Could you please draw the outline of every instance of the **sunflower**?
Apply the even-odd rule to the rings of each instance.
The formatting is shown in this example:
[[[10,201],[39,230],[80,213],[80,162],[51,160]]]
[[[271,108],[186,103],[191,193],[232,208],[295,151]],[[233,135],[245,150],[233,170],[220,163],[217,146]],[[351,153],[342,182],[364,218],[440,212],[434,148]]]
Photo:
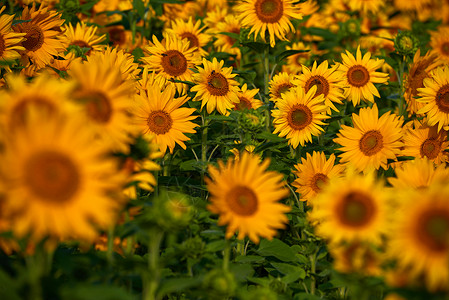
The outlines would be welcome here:
[[[425,104],[426,105],[417,112],[420,114],[426,114],[427,118],[427,122],[429,126],[438,125],[438,131],[449,124],[449,66],[443,66],[435,69],[431,72],[430,77],[424,79],[424,88],[418,88],[419,98],[416,100]]]
[[[247,85],[246,83],[242,86],[241,91],[238,92],[238,97],[240,101],[239,103],[235,103],[234,106],[235,104],[234,110],[256,109],[263,105],[263,101],[254,98],[254,97],[259,91],[259,89],[255,89],[249,90],[247,89]]]
[[[447,133],[444,129],[438,132],[436,126],[429,127],[425,123],[425,119],[422,122],[416,121],[415,128],[411,127],[406,130],[403,138],[404,148],[402,154],[406,156],[411,156],[417,158],[421,158],[425,157],[437,164],[448,162],[449,157],[445,151],[449,146],[449,142],[447,139]]]
[[[335,165],[335,155],[331,154],[327,160],[324,152],[317,152],[313,151],[313,154],[307,153],[306,158],[301,158],[301,164],[295,165],[295,170],[293,172],[297,178],[297,179],[291,184],[298,189],[296,190],[301,196],[301,201],[309,201],[313,199],[332,178],[341,177],[345,167],[341,165]]]
[[[306,93],[302,87],[297,87],[286,93],[282,94],[282,98],[276,103],[276,109],[271,111],[274,118],[273,122],[275,129],[273,133],[279,133],[280,138],[286,136],[289,144],[296,148],[300,143],[303,147],[306,142],[312,142],[312,135],[316,136],[320,135],[323,130],[319,125],[326,125],[321,121],[330,117],[325,114],[327,107],[323,104],[324,98],[322,94],[314,98],[317,88],[314,86]]]
[[[407,188],[422,189],[430,186],[436,182],[449,182],[449,169],[446,169],[444,164],[436,165],[430,160],[425,157],[423,158],[418,158],[404,163],[399,167],[395,169],[396,177],[388,177],[387,180],[393,187],[402,189]]]
[[[389,229],[388,208],[389,194],[384,188],[383,182],[377,180],[374,173],[360,174],[352,167],[348,167],[344,177],[331,179],[327,185],[317,196],[314,200],[313,208],[309,215],[309,219],[316,225],[315,230],[316,234],[325,238],[332,244],[339,245],[340,243],[363,242],[372,243],[377,245],[381,244],[382,239]]]
[[[359,11],[364,13],[368,13],[368,12],[376,14],[384,4],[384,0],[345,0],[345,3],[349,6],[351,11]]]
[[[28,21],[11,26],[16,33],[25,33],[25,39],[21,44],[25,49],[24,53],[24,58],[29,58],[37,67],[42,68],[50,63],[53,57],[58,55],[66,50],[62,41],[56,37],[61,34],[61,26],[64,22],[59,13],[55,11],[49,11],[43,4],[36,11],[35,4],[31,8],[25,7],[19,20]],[[24,62],[23,65],[27,66],[29,62]]]
[[[294,87],[295,87],[295,75],[284,72],[281,72],[272,77],[269,83],[270,101],[275,102],[275,103],[280,99],[282,94],[290,90]]]
[[[190,92],[198,92],[193,101],[202,101],[201,110],[207,103],[207,111],[210,115],[215,108],[221,115],[226,115],[228,109],[233,109],[235,103],[239,103],[238,93],[240,90],[238,86],[239,83],[233,78],[237,75],[232,73],[232,67],[227,67],[223,68],[224,62],[222,59],[219,63],[215,57],[211,62],[203,58],[203,64],[204,68],[198,67],[199,72],[193,75],[193,79],[196,84],[191,88]]]
[[[330,114],[332,109],[338,112],[338,110],[333,103],[342,104],[342,99],[344,98],[341,80],[335,71],[338,66],[334,66],[328,69],[328,63],[326,60],[317,67],[316,60],[310,69],[305,66],[303,67],[302,72],[303,74],[299,76],[295,82],[296,85],[302,86],[307,93],[313,85],[317,87],[316,96],[323,94],[325,103],[328,108],[327,113]]]
[[[343,147],[338,150],[344,151],[340,155],[341,163],[350,162],[357,170],[367,172],[373,169],[378,169],[381,167],[387,170],[387,160],[391,159],[395,160],[400,153],[402,130],[402,119],[395,115],[388,112],[384,114],[379,118],[377,105],[375,103],[372,108],[363,108],[359,110],[359,115],[353,114],[352,119],[354,127],[343,125],[334,141]]]
[[[311,51],[312,51],[311,45],[307,45],[302,42],[295,42],[290,46],[286,45],[286,50],[303,50],[306,52],[302,52],[288,56],[287,59],[287,63],[283,66],[283,70],[285,70],[285,72],[293,74],[297,74],[302,71],[302,69],[303,65],[307,64],[310,59],[312,55]]]
[[[420,109],[424,107],[424,103],[417,102],[415,98],[418,96],[418,88],[424,88],[424,79],[430,77],[430,71],[431,71],[443,63],[443,61],[437,59],[437,55],[428,52],[422,58],[420,54],[421,53],[419,48],[414,56],[413,62],[410,67],[410,69],[406,78],[404,85],[405,90],[404,97],[407,102],[407,109],[410,114],[416,114]]]
[[[190,139],[184,133],[195,133],[195,129],[198,125],[190,121],[198,117],[192,115],[196,108],[180,107],[190,99],[186,96],[178,98],[174,98],[175,94],[175,89],[171,86],[167,86],[162,93],[158,86],[149,86],[146,92],[135,96],[135,106],[133,111],[137,125],[144,136],[154,136],[154,142],[159,145],[160,151],[165,154],[167,146],[172,154],[176,143],[180,145],[185,151],[186,147],[185,142]]]
[[[211,212],[219,215],[218,225],[227,225],[226,238],[230,238],[238,231],[237,239],[242,239],[247,235],[253,242],[258,243],[260,238],[272,239],[276,234],[276,229],[282,229],[288,221],[285,213],[290,211],[290,207],[277,202],[289,194],[282,181],[283,176],[273,171],[266,171],[271,161],[267,158],[261,163],[260,156],[244,152],[238,161],[228,160],[226,165],[220,160],[217,168],[211,165],[207,168],[211,178],[205,178],[207,188],[210,193],[210,203],[207,207]]]
[[[161,42],[153,35],[153,42],[143,50],[150,55],[142,57],[141,60],[149,70],[155,72],[167,81],[171,79],[176,79],[182,81],[192,81],[192,77],[193,71],[191,70],[198,62],[194,55],[194,48],[189,48],[189,44],[186,39],[178,39],[173,35],[169,35]],[[188,87],[182,83],[174,83],[179,93],[185,93]]]
[[[432,184],[426,189],[415,190],[405,194],[401,198],[402,204],[395,217],[394,227],[392,230],[388,249],[389,255],[397,259],[397,269],[406,270],[410,277],[418,279],[419,282],[424,282],[428,290],[432,291],[443,290],[447,290],[449,283],[449,234],[449,187],[446,182],[441,184]]]
[[[369,101],[374,103],[374,97],[372,96],[380,97],[378,91],[374,85],[374,83],[386,83],[388,80],[388,74],[380,72],[376,72],[377,69],[381,68],[384,63],[384,60],[375,59],[370,59],[371,55],[369,51],[362,57],[360,47],[358,47],[356,53],[356,58],[347,50],[346,54],[342,54],[343,64],[338,64],[337,75],[343,79],[343,83],[345,88],[344,93],[345,98],[352,101],[354,106],[360,103],[360,100]]]
[[[229,15],[229,11],[226,7],[224,8],[216,7],[213,9],[208,11],[206,16],[203,20],[207,28],[205,31],[207,34],[214,35],[220,32],[216,27],[218,24],[223,22],[225,18],[225,17]]]
[[[95,57],[87,58],[88,61],[93,60],[97,60],[102,62],[105,66],[110,66],[114,69],[120,70],[119,71],[124,82],[125,81],[136,81],[140,72],[139,65],[134,62],[134,56],[122,49],[113,48],[108,46],[103,51],[94,53]]]
[[[8,90],[2,92],[0,104],[0,122],[1,126],[7,135],[14,135],[15,131],[24,126],[28,121],[30,109],[37,109],[46,114],[48,118],[52,118],[56,114],[71,114],[76,112],[76,107],[70,102],[73,84],[66,81],[56,79],[45,73],[37,76],[30,84],[25,77],[11,73],[6,76],[6,81],[8,86]]]
[[[378,249],[370,245],[369,245],[356,241],[351,243],[342,245],[334,245],[329,247],[329,251],[333,259],[333,266],[336,271],[343,273],[355,273],[367,276],[377,276],[381,275],[381,254]]]
[[[80,119],[55,116],[49,118],[40,114],[38,109],[32,109],[32,116],[25,126],[18,129],[12,138],[7,140],[1,162],[7,167],[6,181],[8,188],[6,200],[3,204],[5,212],[10,216],[14,233],[21,237],[29,233],[35,240],[49,236],[56,239],[64,240],[73,238],[91,241],[96,237],[99,229],[104,229],[114,224],[116,215],[122,204],[114,195],[118,195],[125,179],[118,173],[118,163],[112,158],[105,155],[107,150],[100,144],[92,145],[90,129],[84,125]]]
[[[192,49],[199,59],[206,56],[207,52],[202,48],[210,41],[210,36],[202,32],[205,27],[201,27],[201,21],[199,20],[194,23],[192,18],[190,17],[188,21],[185,21],[181,19],[177,19],[172,22],[171,28],[166,29],[166,35],[173,35],[180,39],[187,39],[189,43],[188,49]]]
[[[237,60],[240,60],[241,56],[241,52],[239,48],[234,46],[237,40],[236,38],[221,33],[229,33],[233,33],[239,35],[241,26],[239,20],[233,15],[227,15],[223,21],[216,24],[216,33],[213,35],[217,38],[214,42],[214,46],[221,52],[226,52],[230,54],[235,55]]]
[[[96,59],[96,56],[91,56],[87,62],[74,64],[71,68],[68,73],[76,83],[76,88],[73,95],[77,103],[83,107],[83,114],[86,121],[99,140],[109,144],[112,151],[117,151],[125,153],[129,153],[129,146],[139,129],[134,125],[132,116],[130,112],[132,108],[131,96],[134,91],[132,81],[123,82],[122,75],[115,67],[106,64],[100,59]]]
[[[396,9],[403,11],[407,11],[414,10],[417,12],[419,12],[423,10],[425,6],[426,6],[432,2],[431,0],[394,0],[394,5]]]
[[[106,39],[106,35],[102,35],[100,36],[96,34],[98,27],[94,26],[88,26],[85,22],[81,22],[76,24],[75,29],[71,23],[63,27],[64,31],[63,35],[60,38],[64,43],[67,47],[74,46],[78,46],[82,49],[84,48],[88,49],[85,53],[86,56],[90,55],[91,53],[103,50],[104,46],[100,44]]]
[[[431,36],[430,45],[432,49],[432,53],[433,53],[437,54],[439,58],[445,62],[446,64],[449,63],[449,27],[445,26],[446,27],[440,27],[437,32],[435,32],[431,33]]]
[[[260,34],[261,38],[265,41],[266,30],[268,30],[271,48],[275,46],[275,36],[281,40],[287,40],[286,35],[290,32],[295,32],[295,28],[289,19],[302,19],[302,15],[299,7],[295,5],[293,0],[240,0],[234,8],[237,16],[241,21],[242,27],[251,27],[250,34],[254,32],[255,38]]]
[[[21,46],[21,43],[24,39],[25,33],[14,33],[11,29],[12,22],[14,18],[14,15],[7,15],[5,14],[0,16],[0,61],[9,61],[17,59],[21,57],[21,56],[17,51],[23,50],[24,52],[25,48]],[[0,14],[7,8],[4,5],[0,10]]]

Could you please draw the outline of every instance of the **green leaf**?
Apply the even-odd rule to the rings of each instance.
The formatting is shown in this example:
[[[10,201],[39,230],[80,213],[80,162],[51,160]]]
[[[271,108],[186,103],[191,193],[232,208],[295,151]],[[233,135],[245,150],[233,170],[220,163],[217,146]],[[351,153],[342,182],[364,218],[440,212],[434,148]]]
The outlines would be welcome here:
[[[259,53],[263,53],[269,46],[269,44],[262,43],[256,42],[246,42],[241,44],[245,47],[247,47]]]
[[[16,289],[17,289],[15,281],[5,272],[2,270],[0,270],[0,299],[19,300],[22,298],[17,294]]]
[[[278,136],[278,135],[273,134],[268,132],[263,132],[256,135],[257,140],[258,139],[265,139],[274,142],[282,142],[286,141],[286,139]]]
[[[199,277],[195,278],[188,277],[190,278],[173,278],[167,279],[162,282],[158,292],[158,299],[162,299],[167,294],[175,292],[184,291],[189,288],[196,286],[202,283],[203,279],[203,278]]]
[[[264,239],[261,242],[257,253],[264,257],[271,256],[275,257],[280,260],[286,262],[291,262],[298,261],[296,254],[288,245],[278,239],[274,239],[270,241]]]
[[[293,299],[294,300],[323,300],[323,298],[318,297],[318,296],[306,293],[297,293]]]
[[[140,18],[144,18],[145,14],[145,5],[143,1],[141,0],[133,0],[133,7],[137,12]]]
[[[246,279],[254,274],[254,271],[251,265],[247,264],[230,264],[230,270],[234,275],[237,281],[243,281],[248,280]]]
[[[295,54],[308,52],[311,50],[286,50],[276,56],[275,60],[277,61],[275,62],[279,62],[288,57]]]
[[[295,265],[284,263],[271,262],[271,265],[282,274],[286,275],[300,271],[304,272],[304,278],[305,276],[305,271],[300,267]]]
[[[61,291],[61,299],[66,300],[137,300],[137,297],[130,294],[124,289],[120,287],[111,285],[79,284],[79,285],[67,287],[63,287]]]
[[[31,21],[31,19],[27,20],[13,20],[12,22],[12,26],[23,23],[26,23]]]
[[[297,271],[290,273],[285,276],[281,278],[281,281],[285,283],[285,284],[289,284],[293,282],[298,281],[299,279],[303,280],[305,278],[306,274],[304,270],[300,269],[297,270]]]
[[[236,257],[235,261],[241,263],[262,263],[265,259],[264,257],[255,255],[249,255],[245,256],[241,255],[241,256]]]
[[[214,241],[207,244],[206,249],[207,252],[214,252],[221,251],[225,248],[226,242],[225,240],[217,240],[219,241]]]
[[[187,171],[197,170],[201,170],[208,165],[202,161],[198,161],[195,159],[191,159],[193,160],[188,160],[181,163],[180,166],[180,170]]]

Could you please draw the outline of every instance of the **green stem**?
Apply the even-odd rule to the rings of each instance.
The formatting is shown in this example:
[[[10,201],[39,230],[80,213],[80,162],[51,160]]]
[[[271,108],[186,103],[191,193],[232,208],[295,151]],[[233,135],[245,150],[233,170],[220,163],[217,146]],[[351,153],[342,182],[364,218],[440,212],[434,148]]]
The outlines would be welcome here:
[[[267,105],[267,109],[265,110],[266,124],[266,130],[271,133],[271,121],[270,116],[271,118],[269,106],[270,103],[268,93],[269,95],[269,83],[270,79],[269,60],[269,47],[266,47],[263,54],[264,58],[264,94],[265,104]]]
[[[399,62],[399,70],[397,73],[398,80],[399,86],[399,101],[398,105],[399,111],[399,117],[404,116],[405,112],[405,108],[404,89],[403,79],[402,77],[404,73],[405,63],[404,59],[405,59],[404,55],[401,60]]]
[[[223,260],[223,269],[224,271],[228,271],[229,267],[230,254],[231,250],[231,242],[228,240],[226,240],[226,243],[224,251]]]
[[[311,278],[311,282],[310,293],[314,295],[316,290],[316,279],[315,275],[316,271],[316,267],[317,251],[314,252],[314,253],[310,255],[311,267],[311,271],[312,275]]]
[[[108,228],[107,237],[108,237],[107,242],[107,251],[106,256],[109,268],[112,268],[114,258],[113,257],[114,236],[114,230],[115,230],[114,226],[110,226],[112,227]]]
[[[204,187],[204,179],[206,170],[207,158],[207,152],[208,148],[207,143],[207,138],[209,121],[206,117],[206,112],[205,109],[201,115],[202,121],[201,147],[201,159],[202,163],[201,176],[201,183]],[[206,191],[202,190],[202,198],[205,198],[205,192]]]
[[[164,232],[160,230],[150,230],[150,240],[148,252],[148,261],[149,277],[147,280],[145,289],[144,294],[144,300],[153,300],[157,299],[156,294],[157,289],[159,285],[160,279],[160,267],[159,265],[160,245],[164,235]]]

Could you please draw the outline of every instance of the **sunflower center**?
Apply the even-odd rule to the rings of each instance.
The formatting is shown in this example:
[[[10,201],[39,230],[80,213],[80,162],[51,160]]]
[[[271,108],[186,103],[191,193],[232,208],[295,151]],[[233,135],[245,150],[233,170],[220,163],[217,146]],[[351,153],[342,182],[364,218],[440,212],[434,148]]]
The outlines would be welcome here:
[[[242,111],[247,109],[251,109],[252,108],[251,103],[247,98],[243,97],[239,97],[240,102],[239,103],[235,103],[235,106],[236,110]]]
[[[72,42],[71,41],[71,45],[80,47],[82,49],[84,48],[88,48],[90,50],[86,51],[85,55],[89,55],[91,52],[92,47],[87,43],[84,41],[80,40],[76,40]]]
[[[43,32],[40,27],[34,24],[25,23],[23,27],[23,32],[27,33],[26,34],[25,36],[26,40],[22,42],[22,45],[26,50],[31,51],[35,51],[39,49],[40,49],[44,42],[44,36]]]
[[[36,152],[26,161],[24,173],[27,186],[33,194],[46,201],[54,203],[60,203],[70,200],[76,194],[79,189],[81,182],[79,170],[70,157],[52,150]]]
[[[383,147],[383,138],[381,133],[377,130],[372,130],[367,132],[362,136],[362,137],[359,142],[359,147],[362,153],[363,153],[367,156],[371,156],[374,155],[380,151]]]
[[[109,40],[115,45],[121,45],[125,44],[126,40],[126,38],[125,31],[120,28],[113,28],[109,30]]]
[[[99,123],[105,123],[109,121],[112,115],[112,108],[110,100],[102,92],[96,91],[92,91],[86,94],[81,97],[82,101],[85,101],[86,105],[86,111],[88,116],[92,119]]]
[[[228,192],[227,197],[227,202],[231,210],[238,215],[247,216],[253,215],[258,209],[258,200],[257,196],[252,189],[244,186],[236,186]]]
[[[228,44],[228,45],[232,47],[235,44],[236,40],[235,38],[228,36],[226,36],[226,40]],[[240,28],[232,28],[228,30],[228,32],[238,34],[240,34]]]
[[[264,23],[275,23],[279,21],[282,17],[283,15],[283,4],[281,0],[257,0],[255,4],[255,6],[256,14],[260,21]]]
[[[284,93],[290,90],[291,87],[293,87],[293,85],[289,83],[281,83],[277,88],[276,92],[274,93],[277,98],[281,98],[282,93]]]
[[[211,94],[215,96],[223,96],[227,94],[229,90],[229,85],[227,79],[221,74],[216,72],[212,72],[208,77],[208,81],[207,88],[210,93]]]
[[[308,126],[312,121],[312,119],[313,115],[311,110],[306,106],[301,104],[297,104],[290,110],[287,116],[287,119],[289,124],[292,128],[296,130],[300,130]]]
[[[160,111],[155,111],[151,112],[147,120],[147,124],[150,130],[158,135],[167,133],[172,128],[173,122],[172,118],[171,117],[167,112],[159,110]]]
[[[358,227],[363,226],[370,223],[376,213],[376,209],[373,203],[373,199],[368,195],[362,192],[357,191],[353,191],[345,195],[337,209],[337,213],[341,223],[351,227]]]
[[[164,70],[168,75],[173,76],[177,76],[181,75],[185,73],[187,69],[187,61],[184,55],[180,52],[176,50],[167,50],[162,56],[162,58],[161,63]]]
[[[444,55],[448,56],[449,54],[449,42],[444,42],[441,47],[441,51]]]
[[[0,35],[0,56],[1,58],[3,54],[6,49],[5,43],[4,39],[2,35]]]
[[[317,193],[320,192],[327,183],[329,179],[328,176],[322,173],[316,173],[311,180],[311,187],[313,191]]]
[[[315,97],[320,95],[322,94],[325,96],[327,96],[329,92],[329,84],[327,80],[323,77],[320,75],[315,75],[311,77],[310,77],[308,81],[306,82],[305,87],[306,92],[307,92],[314,86],[318,87],[317,88],[315,95]]]
[[[436,252],[442,252],[446,253],[449,249],[449,211],[438,211],[430,211],[423,213],[419,222],[418,232],[419,238],[425,246]]]
[[[42,97],[36,96],[35,97],[22,99],[12,110],[11,114],[10,123],[10,128],[8,129],[13,129],[22,126],[26,124],[28,114],[30,109],[35,108],[39,111],[45,113],[49,115],[54,114],[56,110],[55,106],[48,100]]]
[[[351,67],[350,67],[347,73],[348,83],[353,86],[358,87],[362,87],[366,85],[369,81],[370,80],[370,76],[368,70],[363,66],[359,65],[355,65]]]
[[[441,112],[448,114],[449,112],[449,84],[446,84],[439,89],[436,95],[436,104]]]
[[[441,147],[441,143],[438,140],[429,138],[422,143],[420,150],[421,157],[425,156],[430,159],[435,159],[438,155],[440,151]]]
[[[199,48],[199,41],[196,35],[193,34],[189,32],[185,32],[181,34],[181,38],[184,39],[184,38],[188,39],[189,43],[190,43],[189,48],[189,49],[195,47]]]

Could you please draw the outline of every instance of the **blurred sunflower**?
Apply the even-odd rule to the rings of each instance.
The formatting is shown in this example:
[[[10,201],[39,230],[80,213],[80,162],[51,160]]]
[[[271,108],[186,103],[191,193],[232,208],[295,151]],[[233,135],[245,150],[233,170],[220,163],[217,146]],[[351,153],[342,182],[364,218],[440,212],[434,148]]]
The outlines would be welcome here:
[[[160,150],[164,155],[168,146],[171,154],[178,143],[185,151],[186,148],[185,141],[190,140],[184,133],[195,133],[195,129],[198,125],[190,121],[198,117],[192,115],[196,108],[180,107],[191,98],[185,96],[178,98],[174,98],[175,94],[175,88],[171,86],[167,86],[162,92],[158,86],[149,86],[146,92],[135,96],[135,106],[133,112],[135,116],[135,121],[142,134],[149,137],[154,136],[154,142],[159,145]]]
[[[289,144],[296,148],[300,143],[302,147],[307,142],[312,142],[312,135],[316,136],[320,135],[324,130],[319,125],[327,125],[321,121],[330,117],[325,113],[327,108],[324,104],[324,97],[322,94],[314,98],[317,88],[313,85],[306,94],[303,88],[299,86],[283,94],[281,99],[276,104],[276,109],[271,111],[273,116],[274,134],[278,133],[280,137],[286,137]]]
[[[106,35],[102,35],[100,36],[96,34],[98,27],[93,25],[89,26],[85,22],[80,22],[76,24],[75,29],[71,23],[63,26],[64,32],[62,36],[59,36],[60,40],[68,47],[73,46],[77,46],[81,48],[81,49],[86,48],[85,56],[87,56],[94,52],[103,50],[104,46],[100,44],[106,39]]]
[[[129,146],[139,129],[134,125],[131,113],[132,105],[131,96],[134,91],[133,86],[133,82],[129,81],[124,82],[119,69],[107,64],[96,56],[91,56],[87,62],[73,64],[68,73],[76,83],[76,87],[73,93],[73,96],[77,103],[83,107],[83,118],[100,142],[106,143],[110,146],[112,151],[117,151],[125,153],[129,153]]]
[[[224,8],[216,7],[212,9],[207,11],[207,14],[203,21],[207,27],[208,28],[204,31],[208,34],[213,35],[220,33],[216,27],[218,24],[224,21],[225,17],[229,15],[229,11],[228,8]]]
[[[25,49],[22,60],[30,59],[37,67],[42,68],[49,64],[53,58],[53,56],[57,56],[61,53],[66,50],[62,41],[56,37],[61,34],[61,26],[64,22],[59,12],[52,11],[42,5],[36,11],[35,4],[30,8],[24,7],[21,17],[17,20],[27,21],[12,26],[13,30],[18,33],[25,33],[25,40],[21,44]],[[27,66],[30,62],[24,61],[22,65]]]
[[[8,135],[14,135],[19,128],[25,126],[29,118],[30,109],[38,109],[43,114],[45,113],[48,118],[52,118],[54,115],[63,114],[72,114],[76,111],[76,107],[71,102],[71,94],[73,87],[73,83],[57,79],[45,73],[38,76],[31,82],[28,82],[26,77],[10,73],[6,77],[8,90],[2,90],[0,105],[0,122],[1,126],[4,130],[3,134]]]
[[[268,31],[271,47],[275,47],[275,37],[281,40],[287,40],[286,35],[290,32],[295,32],[295,29],[290,20],[293,19],[302,19],[302,15],[299,7],[295,5],[293,0],[241,0],[235,5],[234,10],[236,13],[237,18],[239,18],[243,27],[251,27],[250,34],[254,32],[255,39],[260,34],[261,38],[265,41],[266,30]]]
[[[297,192],[301,195],[300,201],[310,201],[315,197],[332,178],[341,177],[344,170],[343,166],[339,164],[335,165],[335,155],[331,154],[327,160],[324,152],[317,152],[313,151],[313,154],[307,153],[306,158],[301,158],[301,163],[295,165],[295,170],[293,170],[293,174],[297,177],[292,185],[297,188]]]
[[[404,11],[408,11],[413,10],[419,12],[423,10],[423,8],[432,2],[432,0],[394,0],[394,7],[399,10]]]
[[[104,229],[114,224],[121,202],[113,195],[118,195],[124,183],[123,178],[118,172],[117,162],[105,154],[107,150],[100,144],[92,146],[90,129],[78,118],[67,118],[56,116],[49,118],[39,113],[39,109],[33,108],[30,120],[25,126],[18,129],[13,138],[7,140],[2,159],[8,170],[6,177],[8,192],[3,209],[10,215],[14,233],[20,237],[29,234],[37,240],[49,236],[58,240],[77,239],[92,241],[98,234],[98,229]]]
[[[402,270],[406,270],[410,277],[415,278],[424,283],[428,290],[434,292],[438,290],[447,290],[449,285],[449,234],[449,188],[447,181],[442,184],[432,184],[426,189],[422,189],[403,194],[401,198],[402,204],[395,216],[394,226],[391,232],[389,246],[387,250],[390,256],[395,257],[398,263],[396,268]]]
[[[238,41],[236,38],[223,34],[223,32],[227,33],[231,33],[239,35],[241,26],[239,20],[233,15],[227,15],[223,21],[216,24],[216,34],[213,35],[217,38],[214,42],[214,46],[221,52],[226,52],[230,54],[235,55],[237,60],[240,60],[241,56],[241,52],[239,48],[233,45]]]
[[[200,28],[201,24],[201,20],[199,20],[194,23],[193,19],[189,17],[189,21],[185,21],[181,19],[176,19],[172,22],[171,27],[166,29],[166,34],[175,36],[179,39],[187,39],[189,43],[188,49],[192,49],[195,55],[197,55],[197,59],[201,59],[201,58],[206,56],[207,52],[202,48],[210,41],[210,36],[202,32],[205,27]]]
[[[374,247],[365,243],[361,243],[356,241],[347,244],[339,245],[333,245],[329,247],[329,251],[333,259],[333,266],[336,271],[343,273],[355,273],[367,276],[380,276],[382,271],[381,266],[382,261],[380,252]]]
[[[249,90],[247,89],[247,85],[246,83],[242,85],[241,91],[238,92],[238,97],[240,101],[239,103],[234,103],[235,107],[234,108],[235,110],[256,109],[262,106],[263,102],[260,100],[254,98],[254,97],[259,91],[259,89],[255,89]]]
[[[429,126],[438,125],[438,131],[449,125],[449,66],[443,66],[435,69],[431,72],[430,77],[424,79],[424,88],[418,88],[419,97],[416,101],[424,103],[424,107],[417,112],[420,114],[426,114],[427,118],[427,122]]]
[[[270,101],[275,102],[275,103],[280,99],[282,94],[290,90],[295,86],[294,81],[295,83],[295,75],[286,73],[287,72],[281,72],[272,77],[269,83]]]
[[[17,59],[21,57],[18,51],[26,49],[20,44],[24,39],[25,33],[15,33],[11,28],[14,15],[8,15],[4,14],[0,16],[0,61],[9,61]],[[4,5],[0,10],[1,15],[6,8]],[[0,64],[0,69],[2,66]]]
[[[94,57],[87,58],[88,61],[93,60],[97,60],[102,62],[105,66],[109,66],[114,69],[117,69],[121,75],[123,81],[127,81],[131,80],[133,82],[137,80],[138,76],[141,71],[138,64],[134,62],[134,56],[122,49],[119,49],[107,46],[103,51],[93,53]]]
[[[363,174],[359,174],[353,167],[347,167],[345,177],[331,179],[322,191],[318,194],[314,200],[313,208],[309,215],[309,219],[315,224],[315,231],[318,236],[322,236],[332,244],[338,244],[346,242],[365,242],[380,245],[384,236],[389,231],[388,206],[389,196],[382,182],[377,180],[374,172]]]
[[[372,108],[361,108],[358,115],[352,114],[353,127],[342,125],[337,137],[333,141],[343,147],[338,149],[344,152],[340,156],[340,163],[351,163],[358,171],[369,172],[374,169],[382,168],[387,169],[387,160],[391,159],[395,160],[400,153],[402,131],[402,119],[395,115],[388,112],[384,114],[379,118],[377,105],[375,103]]]
[[[405,162],[399,167],[395,169],[396,177],[388,177],[387,180],[393,187],[403,189],[411,188],[416,189],[422,189],[430,186],[436,182],[449,182],[449,169],[446,169],[444,164],[435,165],[432,161],[424,157],[423,159],[419,158]]]
[[[404,86],[405,90],[404,97],[407,102],[407,109],[410,114],[416,114],[420,109],[424,107],[423,103],[416,101],[416,97],[418,96],[418,88],[424,88],[424,79],[430,77],[430,71],[431,71],[443,63],[443,61],[437,59],[437,55],[427,52],[422,58],[420,54],[421,53],[419,48],[414,56],[413,61],[410,67],[408,74],[405,79]]]
[[[382,0],[344,0],[345,3],[349,6],[351,11],[359,11],[365,13],[377,13],[380,9],[386,3]]]
[[[169,35],[161,42],[153,35],[153,43],[151,43],[143,50],[150,55],[142,57],[141,60],[149,70],[154,72],[167,81],[171,79],[177,79],[183,81],[192,81],[192,70],[198,62],[194,55],[194,48],[189,48],[189,44],[186,39],[180,40],[173,35]],[[182,83],[174,83],[179,93],[185,93],[187,89],[186,85]]]
[[[374,97],[372,96],[380,97],[378,91],[374,85],[374,83],[388,83],[388,74],[380,72],[376,72],[377,69],[381,68],[384,63],[384,60],[375,59],[370,59],[371,55],[369,51],[362,57],[360,47],[358,47],[356,53],[356,58],[347,50],[346,54],[342,54],[343,63],[338,65],[337,74],[339,77],[343,78],[344,89],[344,96],[356,106],[361,100],[373,102],[374,104]]]
[[[424,119],[422,122],[416,121],[415,128],[411,127],[406,130],[403,138],[404,148],[401,153],[406,156],[411,156],[417,158],[423,158],[425,157],[437,164],[443,163],[447,162],[449,158],[447,153],[444,152],[449,146],[449,142],[447,139],[447,131],[443,130],[437,132],[436,126],[427,126]]]
[[[438,55],[439,59],[443,60],[446,64],[449,63],[449,27],[447,26],[443,26],[445,27],[440,27],[436,32],[432,32],[431,35],[430,45],[432,49],[432,53],[434,53]]]
[[[244,152],[237,161],[229,159],[226,165],[221,161],[218,162],[218,169],[210,164],[208,170],[211,178],[205,178],[210,195],[210,203],[207,207],[212,213],[219,214],[218,225],[227,225],[226,234],[227,239],[231,238],[238,231],[237,239],[242,239],[247,235],[255,244],[262,238],[272,239],[276,234],[276,229],[282,229],[288,221],[285,213],[290,211],[290,207],[278,202],[289,194],[283,183],[283,176],[276,172],[266,170],[271,162],[268,158],[261,162],[260,156]]]
[[[316,60],[310,69],[303,65],[302,74],[300,74],[294,84],[302,86],[307,93],[313,85],[317,87],[315,96],[323,94],[324,98],[324,103],[328,108],[326,113],[330,114],[332,109],[338,112],[338,110],[333,103],[342,104],[343,97],[344,99],[341,79],[335,71],[337,67],[336,65],[328,69],[328,62],[326,61],[322,62],[317,68]]]
[[[221,60],[219,63],[215,57],[211,62],[203,58],[203,64],[204,68],[198,67],[199,72],[193,75],[193,77],[195,84],[190,90],[192,92],[198,92],[193,101],[202,101],[201,110],[207,103],[207,111],[210,115],[215,108],[221,115],[226,115],[228,109],[233,109],[236,102],[239,103],[238,91],[240,90],[238,86],[240,84],[233,78],[237,75],[232,73],[232,67],[223,67],[225,61]]]
[[[307,64],[310,59],[312,55],[311,50],[312,52],[312,49],[310,45],[306,45],[302,42],[296,42],[291,44],[291,46],[287,45],[285,50],[303,50],[304,52],[299,53],[291,55],[287,57],[287,63],[283,66],[283,70],[285,70],[285,72],[293,74],[297,74],[301,72],[302,70],[303,65]]]

